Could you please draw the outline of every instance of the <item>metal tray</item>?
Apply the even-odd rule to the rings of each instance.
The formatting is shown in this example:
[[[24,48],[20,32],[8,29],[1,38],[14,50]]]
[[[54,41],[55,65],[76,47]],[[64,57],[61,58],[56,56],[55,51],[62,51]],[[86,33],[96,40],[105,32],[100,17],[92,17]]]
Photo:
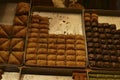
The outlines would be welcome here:
[[[84,33],[83,29],[84,31],[83,27],[83,23],[82,19],[83,21],[82,17],[83,19],[82,15],[83,15],[81,10],[68,9],[62,8],[57,8],[45,7],[37,6],[32,8],[32,12],[30,13],[35,12],[39,12],[52,13],[58,13],[63,14],[61,13],[70,14],[77,14],[79,16],[81,13],[81,18],[80,16],[81,22],[80,21],[81,25],[81,29],[80,27],[81,31],[79,30],[81,35],[85,36],[84,35]],[[71,66],[73,67],[69,66],[71,67],[61,66],[37,66],[39,67],[46,68],[46,69],[49,68],[55,68],[53,69],[58,68],[58,69],[61,68],[65,68],[66,70],[69,69],[67,70],[72,69],[70,70],[75,69],[84,69],[87,67],[81,67]],[[36,66],[37,67],[36,65],[26,65],[25,63],[25,59],[24,62],[25,66],[30,66],[35,67]],[[24,55],[24,59],[25,57],[27,55]],[[27,46],[27,41],[26,44]],[[73,12],[73,10],[74,10],[74,11]],[[78,20],[78,22],[79,22],[79,21]],[[63,34],[64,34],[64,33],[63,32]],[[27,37],[27,39],[28,39],[28,38]]]
[[[72,76],[72,73],[75,71],[82,71],[82,69],[75,69],[67,68],[63,68],[59,67],[61,68],[50,67],[46,68],[47,67],[23,67],[22,70],[22,74],[34,74],[47,75],[54,75],[67,76]]]
[[[84,13],[86,12],[87,13],[94,13],[98,14],[98,23],[104,23],[115,24],[116,25],[116,29],[120,29],[120,22],[119,24],[120,18],[120,11],[106,10],[102,10],[88,9],[90,10],[85,10]],[[93,67],[89,65],[90,63],[89,62],[88,53],[89,55],[88,50],[86,45],[86,47],[87,55],[86,53],[88,61],[87,67],[88,65],[88,68],[95,70],[111,70],[109,71],[113,70],[111,71],[116,71],[120,70],[119,68],[105,68]],[[87,46],[87,42],[86,40],[86,44]],[[85,26],[85,25],[84,24],[84,26]],[[85,34],[86,36],[86,33]]]

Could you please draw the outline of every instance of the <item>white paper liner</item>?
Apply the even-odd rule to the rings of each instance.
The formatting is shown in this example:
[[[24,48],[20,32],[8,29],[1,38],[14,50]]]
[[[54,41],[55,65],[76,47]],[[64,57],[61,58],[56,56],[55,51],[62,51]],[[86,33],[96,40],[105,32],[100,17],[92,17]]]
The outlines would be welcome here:
[[[99,16],[99,20],[98,18],[99,23],[104,23],[115,24],[117,29],[120,29],[120,17],[116,16]]]
[[[49,24],[50,31],[49,29],[49,34],[79,34],[83,35],[82,28],[81,14],[77,14],[67,13],[60,13],[46,12],[33,12],[33,15],[39,15],[43,17],[48,17],[49,18],[50,26]]]
[[[73,80],[71,76],[56,76],[44,75],[26,75],[28,74],[22,76],[22,80]]]
[[[19,80],[19,73],[13,72],[4,72],[4,74],[2,76],[2,80]]]

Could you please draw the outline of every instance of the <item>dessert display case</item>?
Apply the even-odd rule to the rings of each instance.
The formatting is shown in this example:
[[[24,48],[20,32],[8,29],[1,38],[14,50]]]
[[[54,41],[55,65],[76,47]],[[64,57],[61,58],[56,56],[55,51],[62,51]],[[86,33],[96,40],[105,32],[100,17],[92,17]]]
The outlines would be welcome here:
[[[31,1],[13,0],[8,1],[0,0],[0,10],[1,8],[0,15],[0,67],[4,67],[3,80],[6,80],[6,76],[11,76],[16,75],[17,78],[12,77],[12,80],[27,80],[29,76],[31,77],[35,76],[37,77],[40,75],[48,75],[71,76],[73,75],[73,79],[78,80],[76,79],[87,80],[93,80],[98,79],[102,80],[105,78],[111,80],[111,78],[116,79],[114,80],[119,80],[119,72],[116,71],[120,69],[120,22],[119,24],[120,16],[120,11],[100,10],[89,10],[85,9],[83,10],[68,8],[62,8],[48,7],[40,6],[36,4]],[[111,74],[114,72],[116,74]]]

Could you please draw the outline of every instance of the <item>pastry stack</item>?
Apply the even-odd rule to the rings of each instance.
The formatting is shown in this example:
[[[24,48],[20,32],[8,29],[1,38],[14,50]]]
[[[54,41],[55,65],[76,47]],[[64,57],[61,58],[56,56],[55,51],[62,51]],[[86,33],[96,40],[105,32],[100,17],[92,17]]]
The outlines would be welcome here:
[[[85,51],[84,37],[81,35],[74,35],[68,34],[70,35],[58,34],[49,34],[49,19],[46,17],[42,17],[38,15],[32,15],[31,22],[31,24],[28,31],[29,31],[28,36],[27,50],[26,57],[26,65],[45,66],[64,66],[81,67],[85,67],[86,64],[84,63],[86,62]]]
[[[56,64],[56,58],[57,46],[56,48],[57,41],[56,43],[57,39],[57,36],[54,34],[49,34],[48,41],[48,50],[47,63],[48,66],[55,66]]]
[[[22,63],[23,59],[24,47],[26,35],[27,25],[28,18],[28,14],[30,10],[30,7],[28,3],[21,2],[19,3],[18,4],[16,9],[16,13],[13,26],[9,25],[0,25],[0,63],[1,63],[17,64],[18,65]]]
[[[48,51],[47,52],[48,42],[48,37],[49,23],[49,19],[46,17],[42,17],[38,15],[33,15],[31,18],[31,23],[28,30],[28,41],[27,45],[26,60],[26,64],[29,65],[36,65],[34,64],[41,65],[45,65],[47,64],[46,59],[47,61],[47,57]]]
[[[38,45],[37,58],[37,63],[38,67],[39,65],[43,66],[47,65],[47,60],[48,52],[47,47],[48,49],[48,41],[49,27],[49,21],[48,17],[40,17],[39,20],[40,18],[39,27],[39,40]],[[49,56],[49,58],[52,58],[52,56]]]
[[[76,57],[75,46],[74,42],[75,44],[75,36],[73,35],[66,35],[66,65],[69,66],[75,66],[76,64]]]
[[[83,36],[79,35],[75,35],[75,41],[76,55],[76,66],[81,67],[85,67],[86,63],[86,53],[85,50],[86,52],[85,45],[85,41]]]
[[[65,58],[66,59],[65,49],[66,51],[65,41],[65,37],[67,37],[63,34],[59,34],[55,36],[57,36],[56,46],[57,50],[56,57],[57,55],[56,65],[59,66],[65,66],[66,62]]]

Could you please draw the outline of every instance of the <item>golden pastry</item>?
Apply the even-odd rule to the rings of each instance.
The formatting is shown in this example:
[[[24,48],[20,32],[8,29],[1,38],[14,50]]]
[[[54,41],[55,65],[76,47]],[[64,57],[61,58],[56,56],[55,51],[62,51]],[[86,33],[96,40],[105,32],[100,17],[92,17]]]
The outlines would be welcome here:
[[[57,49],[61,49],[65,50],[65,44],[56,44]]]
[[[81,67],[85,67],[86,66],[85,62],[76,62],[76,66]]]
[[[48,29],[40,29],[40,31],[38,32],[48,34],[49,33]]]
[[[48,49],[48,54],[56,54],[56,49]]]
[[[75,68],[76,64],[75,61],[67,61],[66,64],[66,66],[74,66]]]
[[[47,43],[47,41],[48,43],[47,38],[39,38],[39,43]]]
[[[75,43],[78,44],[83,44],[84,46],[85,42],[84,40],[76,40]]]
[[[74,50],[75,49],[75,45],[73,44],[66,44],[66,49],[69,50]]]
[[[0,50],[9,50],[10,46],[10,40],[6,38],[0,38]]]
[[[45,24],[49,25],[49,21],[47,20],[43,20],[39,22],[41,23],[39,24]]]
[[[32,38],[30,37],[35,38],[39,38],[39,33],[34,33],[36,32],[32,33],[30,33],[29,32],[28,37]]]
[[[49,55],[47,56],[48,60],[56,60],[56,55]]]
[[[5,38],[9,37],[11,33],[12,27],[11,25],[0,25],[0,35],[1,37],[5,37]]]
[[[57,61],[65,61],[65,55],[57,55]]]
[[[46,48],[47,50],[47,46],[48,47],[46,43],[39,43],[39,48]]]
[[[34,42],[29,42],[27,45],[28,48],[37,48],[38,43]]]
[[[68,44],[74,44],[75,42],[75,40],[73,39],[67,39],[66,42]]]
[[[79,35],[75,35],[75,39],[77,40],[82,39],[80,40],[84,40],[84,39],[83,35],[77,34]]]
[[[22,38],[26,37],[26,33],[27,29],[25,26],[14,26],[13,29],[12,33],[13,37],[19,38],[24,37]]]
[[[37,48],[27,48],[27,54],[33,54],[37,53]]]
[[[64,55],[65,54],[65,50],[61,49],[58,49],[57,51],[57,55]]]
[[[67,61],[75,61],[76,58],[75,55],[67,55],[66,58]]]
[[[49,29],[49,25],[47,24],[39,24],[39,29],[47,29],[48,30]]]
[[[43,66],[47,65],[47,61],[45,60],[37,60],[37,65],[39,66]]]
[[[24,47],[24,43],[23,39],[19,38],[14,38],[11,40],[11,44],[12,50],[17,51],[23,51]]]
[[[56,38],[58,36],[55,34],[49,34],[49,38]]]
[[[55,61],[49,60],[47,63],[48,66],[55,66]]]
[[[75,36],[71,34],[67,35],[66,34],[66,39],[75,39]]]
[[[15,16],[14,21],[14,25],[24,25],[22,26],[27,25],[28,17],[27,15],[22,15],[18,16]]]
[[[36,54],[26,54],[26,59],[25,57],[26,62],[28,60],[36,60]]]
[[[49,43],[48,45],[48,49],[56,49],[56,44],[52,43]]]
[[[40,34],[40,38],[48,38],[48,34]]]
[[[47,53],[47,48],[39,48],[37,53],[40,54],[47,54],[48,52]]]
[[[48,38],[48,43],[56,43],[56,38]]]
[[[58,34],[57,37],[59,39],[65,39],[65,35],[63,34]]]
[[[23,61],[24,52],[11,52],[13,53],[9,53],[12,54],[21,64]]]
[[[4,63],[8,61],[9,56],[9,52],[7,51],[0,51],[0,63],[3,62],[1,63],[5,62]]]
[[[31,21],[33,23],[39,23],[39,19],[35,18],[32,18]]]
[[[76,50],[85,50],[85,45],[80,44],[76,44]]]
[[[40,26],[38,23],[37,23],[31,23],[31,28],[38,28],[39,30]]]
[[[85,55],[87,53],[83,50],[76,50],[76,55]]]
[[[30,5],[29,4],[24,2],[21,2],[17,4],[16,13],[17,14],[28,14],[30,10]]]
[[[57,43],[60,44],[65,44],[65,39],[61,39],[57,38]]]
[[[40,22],[39,18],[41,17],[38,15],[32,15],[31,22],[34,23],[39,23]]]
[[[28,42],[38,42],[39,38],[28,38]]]
[[[18,64],[16,65],[20,64],[19,60],[12,54],[10,54],[8,62],[10,64]]]
[[[40,20],[43,21],[48,21],[49,23],[49,18],[47,17],[41,17]]]
[[[38,62],[35,60],[27,60],[25,64],[28,65],[34,65]]]
[[[66,50],[66,54],[69,55],[76,55],[76,54],[75,50]]]
[[[86,61],[86,56],[80,55],[82,56],[76,56],[76,61]]]
[[[41,19],[41,16],[37,15],[39,14],[33,15],[32,13],[32,18],[35,19]]]
[[[30,28],[29,31],[29,33],[33,33],[31,32],[35,33],[39,33],[39,29],[37,28]]]
[[[37,57],[37,59],[42,60],[47,60],[47,54],[38,54]]]
[[[65,61],[57,61],[56,64],[58,66],[65,66]]]

